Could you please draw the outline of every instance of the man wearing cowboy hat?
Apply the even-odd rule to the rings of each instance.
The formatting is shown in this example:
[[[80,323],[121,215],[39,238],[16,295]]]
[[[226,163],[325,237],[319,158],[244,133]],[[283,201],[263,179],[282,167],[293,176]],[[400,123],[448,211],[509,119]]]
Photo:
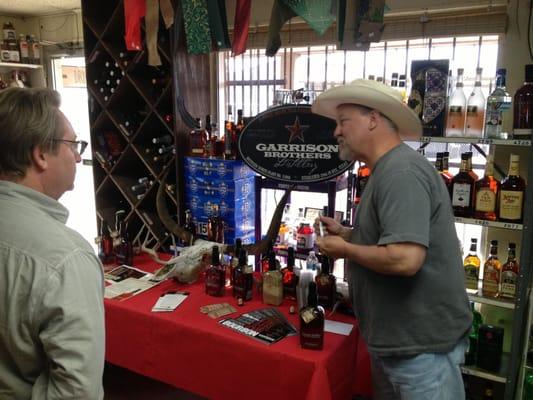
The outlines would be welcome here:
[[[357,210],[353,229],[343,227],[331,218],[320,217],[329,234],[316,240],[321,251],[330,257],[347,259],[350,293],[361,332],[368,345],[371,361],[375,399],[450,400],[465,399],[460,366],[463,361],[472,318],[464,285],[464,274],[448,191],[438,173],[424,157],[402,142],[402,138],[416,138],[422,134],[421,123],[413,111],[403,104],[400,93],[383,84],[368,80],[357,80],[350,84],[329,89],[318,97],[312,107],[313,112],[337,120],[334,135],[338,141],[340,159],[365,161],[372,172]]]

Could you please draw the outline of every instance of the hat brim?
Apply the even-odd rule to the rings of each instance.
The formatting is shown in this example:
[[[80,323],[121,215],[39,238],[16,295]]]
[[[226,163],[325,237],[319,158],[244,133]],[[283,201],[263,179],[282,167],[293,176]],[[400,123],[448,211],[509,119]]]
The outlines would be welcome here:
[[[345,85],[332,88],[323,93],[317,97],[312,106],[312,111],[317,114],[325,116],[336,120],[337,116],[337,107],[343,104],[351,104],[362,105],[378,111],[390,119],[398,128],[400,136],[404,139],[418,139],[422,134],[422,128],[421,121],[411,108],[396,98],[384,92],[362,85]]]

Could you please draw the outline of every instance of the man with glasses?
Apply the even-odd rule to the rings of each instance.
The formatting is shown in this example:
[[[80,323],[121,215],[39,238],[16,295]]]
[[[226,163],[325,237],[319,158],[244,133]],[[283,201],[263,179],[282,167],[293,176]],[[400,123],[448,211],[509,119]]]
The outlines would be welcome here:
[[[69,211],[57,201],[65,192],[73,189],[76,169],[87,143],[77,139],[71,125],[59,109],[60,101],[58,92],[48,89],[32,89],[10,88],[0,92],[0,398],[21,399],[103,399],[102,379],[104,360],[104,342],[103,274],[101,265],[90,245],[80,234],[65,226]]]

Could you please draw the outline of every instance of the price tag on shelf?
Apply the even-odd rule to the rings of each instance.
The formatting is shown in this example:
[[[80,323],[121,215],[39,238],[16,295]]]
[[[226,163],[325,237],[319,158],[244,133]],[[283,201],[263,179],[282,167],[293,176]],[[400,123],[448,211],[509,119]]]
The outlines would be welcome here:
[[[482,139],[478,139],[477,143],[479,144],[490,145],[494,143],[493,139],[485,138],[480,138]]]
[[[522,225],[521,224],[505,223],[503,224],[503,228],[508,229],[518,230],[522,229]]]
[[[529,140],[512,140],[512,144],[514,145],[521,146],[529,146],[531,145],[531,141]]]
[[[480,225],[485,227],[490,226],[490,221],[484,220],[475,219],[474,222],[475,224]]]

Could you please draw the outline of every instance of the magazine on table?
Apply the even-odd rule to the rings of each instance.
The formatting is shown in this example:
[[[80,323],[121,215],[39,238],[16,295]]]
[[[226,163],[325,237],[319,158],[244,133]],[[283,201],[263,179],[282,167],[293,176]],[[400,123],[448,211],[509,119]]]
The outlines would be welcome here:
[[[126,265],[121,265],[103,274],[108,285],[105,288],[104,298],[123,300],[125,299],[141,293],[160,283],[160,281],[153,280],[154,274],[152,274],[134,267]]]

